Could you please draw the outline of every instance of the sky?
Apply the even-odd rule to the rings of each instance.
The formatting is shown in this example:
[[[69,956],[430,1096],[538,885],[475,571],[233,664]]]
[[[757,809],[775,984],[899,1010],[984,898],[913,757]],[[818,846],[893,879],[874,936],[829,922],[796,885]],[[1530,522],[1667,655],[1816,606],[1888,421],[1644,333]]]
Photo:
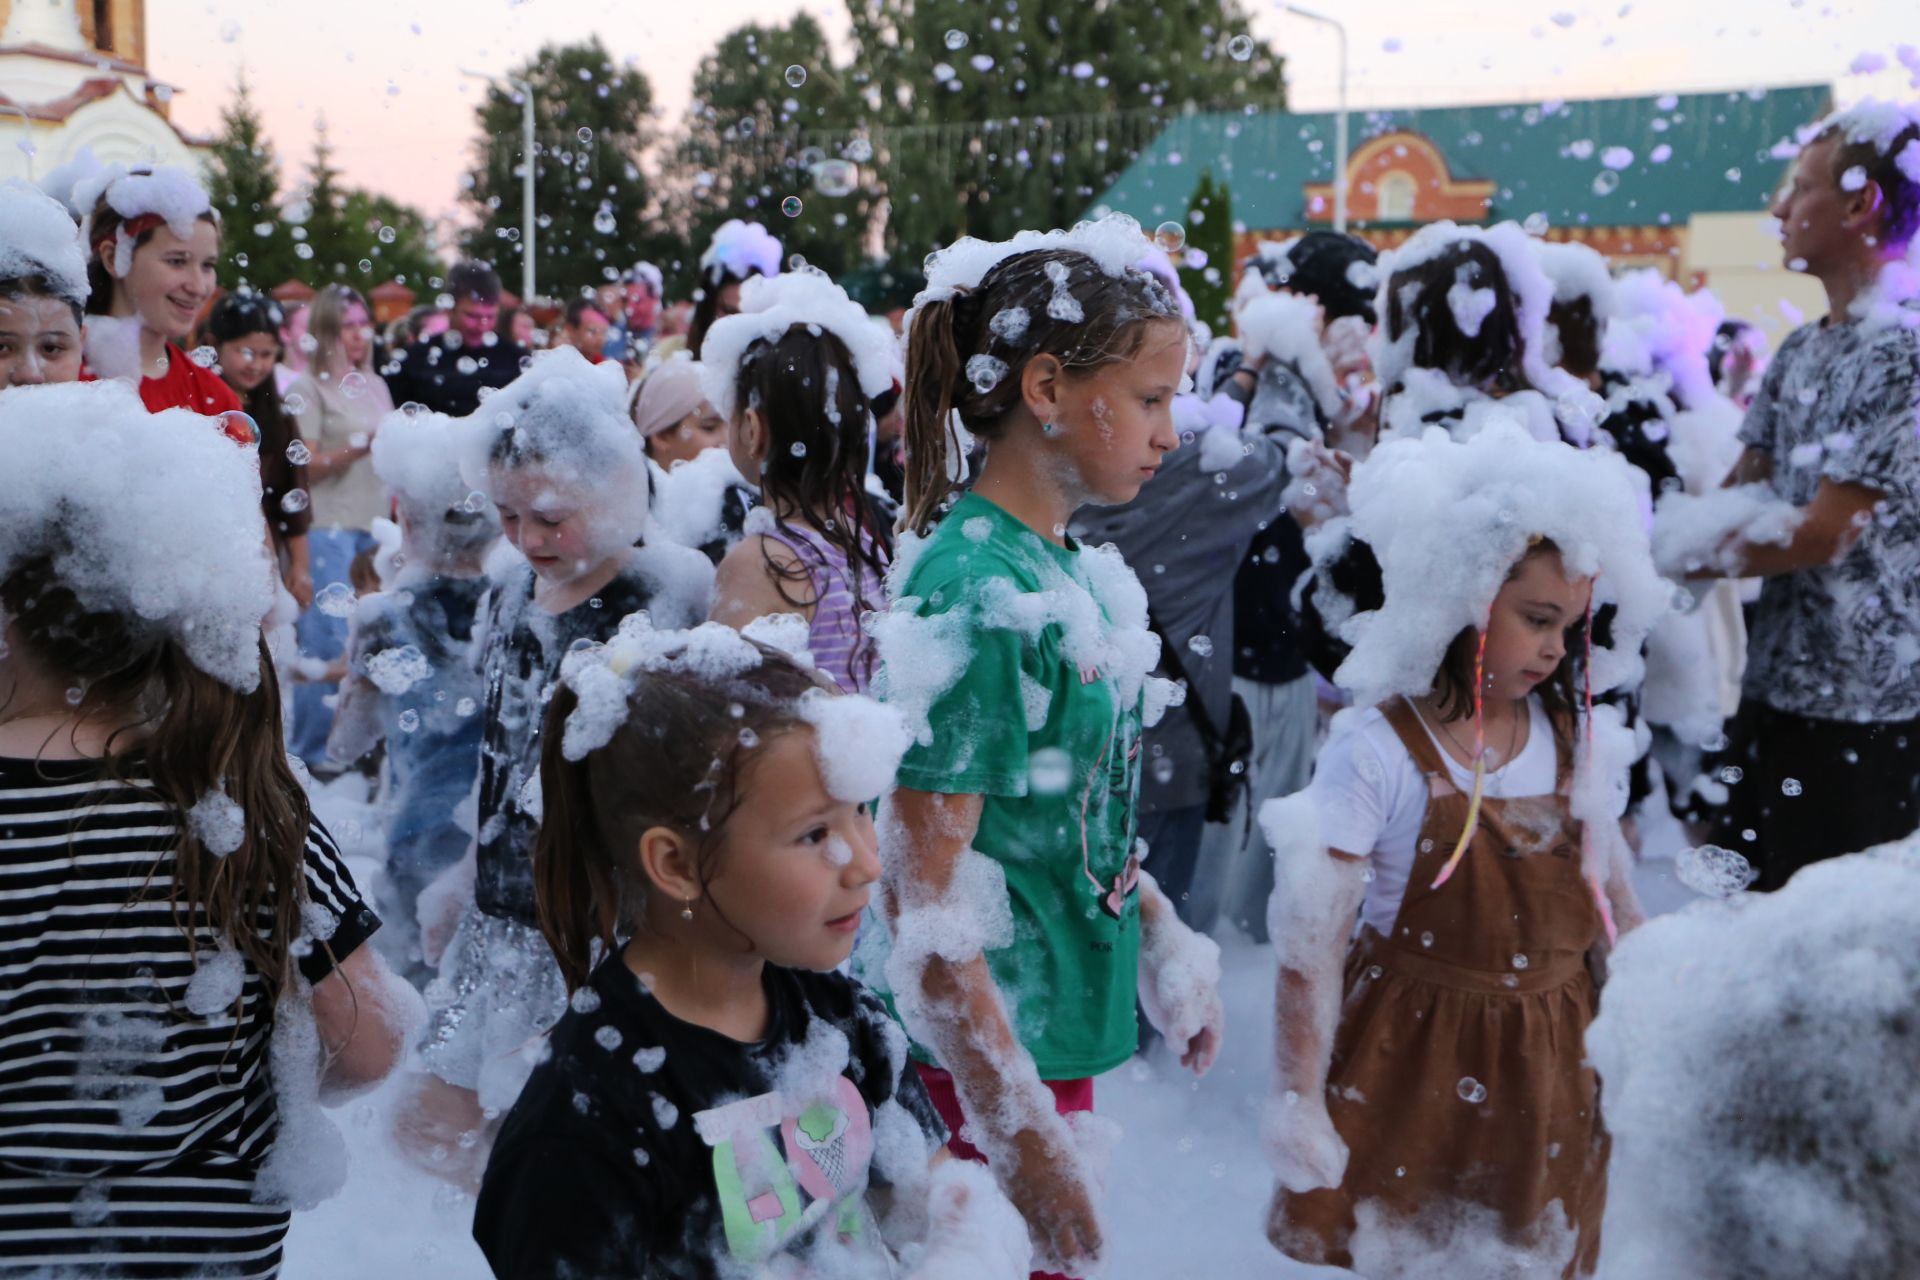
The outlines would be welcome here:
[[[726,32],[746,22],[781,23],[802,10],[814,14],[843,50],[847,27],[842,0],[326,0],[321,3],[253,0],[151,0],[148,6],[149,71],[178,87],[173,118],[190,132],[212,132],[244,66],[287,177],[294,180],[311,149],[315,119],[325,116],[337,164],[349,182],[403,199],[435,217],[456,212],[459,176],[472,155],[474,105],[484,87],[461,72],[502,73],[549,41],[566,42],[597,33],[617,58],[637,65],[652,81],[663,127],[676,123],[686,108],[694,68]],[[1586,97],[1815,82],[1834,83],[1843,104],[1865,93],[1910,97],[1920,93],[1898,62],[1897,42],[1920,42],[1912,0],[1617,0],[1600,4],[1561,0],[1323,0],[1348,26],[1350,104],[1355,108]],[[1336,102],[1338,60],[1335,34],[1266,0],[1241,0],[1257,31],[1285,55],[1290,102],[1298,110],[1330,110]],[[1888,65],[1878,74],[1853,73],[1863,55]]]

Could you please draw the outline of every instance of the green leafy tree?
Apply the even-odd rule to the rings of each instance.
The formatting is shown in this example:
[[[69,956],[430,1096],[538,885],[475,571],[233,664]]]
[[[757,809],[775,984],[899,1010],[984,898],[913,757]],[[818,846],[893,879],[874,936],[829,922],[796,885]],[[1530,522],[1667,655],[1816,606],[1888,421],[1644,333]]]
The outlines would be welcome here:
[[[693,103],[668,155],[663,213],[682,249],[665,263],[682,295],[693,287],[698,257],[717,225],[729,218],[759,220],[787,249],[837,277],[864,263],[876,198],[870,172],[849,160],[854,128],[867,107],[850,88],[847,69],[836,65],[824,33],[813,16],[802,13],[785,26],[745,25],[725,35],[697,66],[692,85]]]
[[[963,234],[1003,239],[1021,228],[1067,226],[1138,155],[1172,117],[1185,109],[1224,110],[1282,105],[1281,59],[1251,32],[1237,0],[1024,0],[1014,9],[959,0],[848,0],[856,58],[849,77],[873,119],[878,183],[888,202],[888,240],[895,263],[908,263]]]
[[[211,203],[222,219],[220,281],[227,286],[250,285],[266,290],[304,272],[281,218],[279,199],[279,162],[265,132],[244,71],[236,82],[233,99],[221,111],[221,128],[209,149],[205,163],[205,176]]]
[[[1182,284],[1195,305],[1196,317],[1218,334],[1226,332],[1231,295],[1233,242],[1231,192],[1224,184],[1216,182],[1211,168],[1202,173],[1189,204],[1185,258],[1176,252]],[[1197,266],[1184,265],[1193,260],[1192,250],[1205,255],[1204,262]]]
[[[333,161],[333,151],[324,122],[317,124],[314,147],[303,192],[287,202],[285,212],[299,265],[298,278],[313,286],[339,281],[363,290],[394,278],[420,291],[424,282],[441,270],[430,224],[420,212],[388,197],[345,185]]]
[[[529,61],[511,71],[509,79],[530,84],[535,108],[536,285],[542,294],[563,298],[605,282],[641,258],[657,254],[663,241],[647,220],[652,191],[642,158],[653,141],[651,85],[640,69],[615,62],[597,36],[581,43],[543,46]],[[468,255],[495,263],[508,287],[517,291],[525,236],[522,225],[523,120],[520,91],[496,82],[478,107],[475,161],[463,198],[478,217],[462,246]]]

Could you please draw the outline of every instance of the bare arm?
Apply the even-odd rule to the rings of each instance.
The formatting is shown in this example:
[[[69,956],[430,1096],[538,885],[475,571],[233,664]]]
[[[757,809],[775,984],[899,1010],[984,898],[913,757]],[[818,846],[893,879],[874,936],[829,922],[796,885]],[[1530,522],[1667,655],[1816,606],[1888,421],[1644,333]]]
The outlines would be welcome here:
[[[424,1018],[425,1008],[417,992],[390,970],[375,948],[363,943],[312,989],[313,1013],[326,1057],[322,1077],[323,1095],[328,1102],[338,1102],[379,1082],[397,1066],[411,1035]]]
[[[1055,1264],[1097,1258],[1102,1244],[1089,1181],[1079,1165],[1075,1144],[1031,1058],[1015,1035],[1000,992],[992,976],[960,885],[963,862],[984,856],[970,850],[984,803],[980,796],[949,796],[900,788],[890,800],[882,900],[895,945],[888,971],[904,1018],[913,1034],[936,1051],[943,1067],[952,1075],[975,1144],[984,1151],[1007,1193],[1028,1224],[1042,1259]]]
[[[1725,551],[1730,562],[1739,565],[1738,577],[1773,576],[1834,564],[1852,548],[1872,518],[1873,507],[1885,497],[1884,492],[1866,485],[1823,479],[1809,504],[1802,511],[1801,521],[1786,544],[1737,541]],[[1755,451],[1749,449],[1734,473],[1738,475]],[[1716,576],[1709,569],[1696,576]]]
[[[1748,445],[1743,451],[1733,468],[1722,483],[1722,487],[1732,488],[1747,484],[1761,483],[1771,478],[1773,471],[1773,463],[1771,454]]]
[[[799,576],[800,563],[791,550],[758,534],[745,537],[726,554],[716,571],[710,620],[739,629],[764,616],[797,613],[811,622],[815,609],[815,603],[796,604],[781,593],[784,582],[788,591],[804,599],[811,593],[805,578]],[[774,569],[776,565],[795,575],[785,579],[777,578]]]

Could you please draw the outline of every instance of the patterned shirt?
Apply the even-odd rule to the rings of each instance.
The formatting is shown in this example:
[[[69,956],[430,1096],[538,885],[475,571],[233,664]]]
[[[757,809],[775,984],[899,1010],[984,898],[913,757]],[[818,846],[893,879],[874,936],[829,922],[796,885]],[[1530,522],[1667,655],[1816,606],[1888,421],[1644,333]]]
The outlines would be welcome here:
[[[1899,324],[1856,320],[1804,325],[1786,338],[1747,415],[1740,440],[1773,460],[1771,487],[1778,497],[1798,507],[1808,506],[1822,480],[1864,485],[1883,493],[1858,541],[1838,562],[1767,578],[1752,625],[1743,694],[1780,711],[1818,719],[1865,723],[1906,721],[1920,716],[1920,306],[1909,303]]]

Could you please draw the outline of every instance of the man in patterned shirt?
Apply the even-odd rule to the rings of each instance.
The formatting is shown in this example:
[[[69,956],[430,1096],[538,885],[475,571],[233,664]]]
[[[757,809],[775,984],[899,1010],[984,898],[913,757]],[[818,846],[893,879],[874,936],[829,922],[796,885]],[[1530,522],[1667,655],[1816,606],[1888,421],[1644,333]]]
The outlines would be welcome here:
[[[1729,784],[1730,802],[1716,821],[1715,843],[1745,852],[1760,870],[1759,889],[1776,889],[1805,864],[1908,835],[1920,821],[1920,277],[1911,253],[1920,221],[1920,106],[1866,103],[1815,128],[1774,204],[1788,266],[1818,278],[1828,295],[1830,313],[1787,337],[1742,425],[1744,453],[1728,484],[1764,484],[1802,514],[1786,545],[1753,542],[1734,547],[1743,575],[1766,579],[1751,625],[1743,694],[1720,775]]]

